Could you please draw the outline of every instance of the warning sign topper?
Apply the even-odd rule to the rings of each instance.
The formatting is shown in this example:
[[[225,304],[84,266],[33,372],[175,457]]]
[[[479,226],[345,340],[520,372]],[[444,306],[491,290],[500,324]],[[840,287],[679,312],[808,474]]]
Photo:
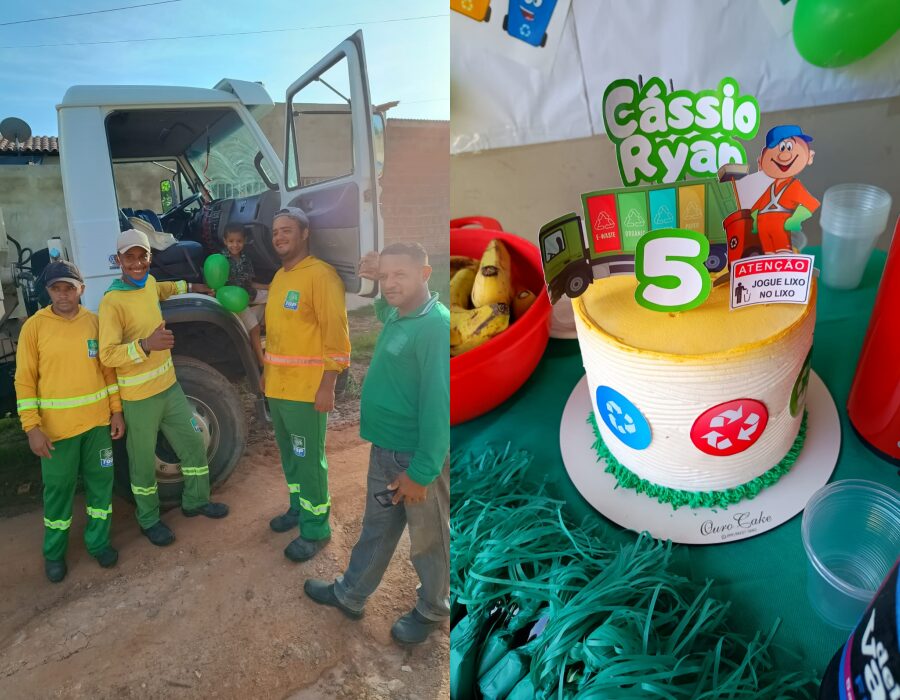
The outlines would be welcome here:
[[[809,255],[789,254],[775,254],[741,259],[734,262],[731,271],[731,298],[730,308],[735,309],[758,304],[783,303],[808,304],[813,268],[814,257]]]

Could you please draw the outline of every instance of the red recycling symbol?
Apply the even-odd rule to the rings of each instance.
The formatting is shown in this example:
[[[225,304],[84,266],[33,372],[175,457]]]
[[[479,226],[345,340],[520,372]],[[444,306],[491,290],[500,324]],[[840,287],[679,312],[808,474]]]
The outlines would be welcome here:
[[[695,420],[690,433],[693,444],[704,453],[716,456],[728,456],[742,452],[755,443],[764,431],[767,424],[768,414],[765,405],[756,400],[745,398],[726,402],[708,409]]]

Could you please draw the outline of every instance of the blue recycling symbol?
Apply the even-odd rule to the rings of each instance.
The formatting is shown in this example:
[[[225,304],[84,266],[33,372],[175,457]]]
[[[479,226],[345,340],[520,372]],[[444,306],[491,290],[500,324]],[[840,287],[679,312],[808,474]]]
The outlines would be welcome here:
[[[612,433],[627,446],[636,450],[646,449],[650,445],[652,438],[650,426],[647,420],[632,402],[619,392],[608,386],[599,386],[596,391],[596,403],[599,414],[603,421]]]

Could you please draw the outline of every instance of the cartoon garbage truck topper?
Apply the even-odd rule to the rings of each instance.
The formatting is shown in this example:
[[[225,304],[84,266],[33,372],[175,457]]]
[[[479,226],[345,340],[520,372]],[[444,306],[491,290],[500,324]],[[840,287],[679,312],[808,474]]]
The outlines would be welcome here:
[[[702,232],[710,242],[710,252],[705,264],[712,273],[722,270],[727,262],[727,249],[722,221],[725,215],[736,208],[734,191],[730,184],[707,179],[676,183],[604,190],[583,195],[584,220],[573,212],[543,225],[539,235],[539,244],[549,293],[553,304],[564,294],[574,298],[581,295],[594,279],[621,274],[634,274],[634,252],[639,238],[650,230],[676,227]]]
[[[547,31],[557,0],[510,0],[508,13],[503,19],[503,29],[511,36],[536,47],[545,47],[547,42]]]

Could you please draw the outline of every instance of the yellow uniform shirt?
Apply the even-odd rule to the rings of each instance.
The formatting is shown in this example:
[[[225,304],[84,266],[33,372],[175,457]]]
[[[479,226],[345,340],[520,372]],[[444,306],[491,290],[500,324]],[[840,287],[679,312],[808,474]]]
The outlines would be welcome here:
[[[38,426],[51,441],[67,439],[99,426],[109,424],[111,413],[122,411],[114,370],[103,366],[99,358],[98,343],[98,317],[81,306],[74,319],[64,319],[45,306],[25,322],[18,339],[15,380],[18,411],[24,431]]]
[[[135,401],[156,395],[172,386],[176,380],[170,350],[151,351],[148,356],[140,347],[139,341],[151,335],[163,321],[159,302],[177,294],[187,293],[187,282],[158,282],[149,274],[144,288],[132,287],[118,279],[105,294],[99,306],[100,328],[99,336],[101,361],[107,366],[115,368],[122,400]]]
[[[341,371],[350,365],[350,343],[345,301],[345,288],[334,268],[313,256],[308,256],[290,270],[278,269],[269,288],[266,310],[265,392],[267,397],[313,403],[325,370]]]

